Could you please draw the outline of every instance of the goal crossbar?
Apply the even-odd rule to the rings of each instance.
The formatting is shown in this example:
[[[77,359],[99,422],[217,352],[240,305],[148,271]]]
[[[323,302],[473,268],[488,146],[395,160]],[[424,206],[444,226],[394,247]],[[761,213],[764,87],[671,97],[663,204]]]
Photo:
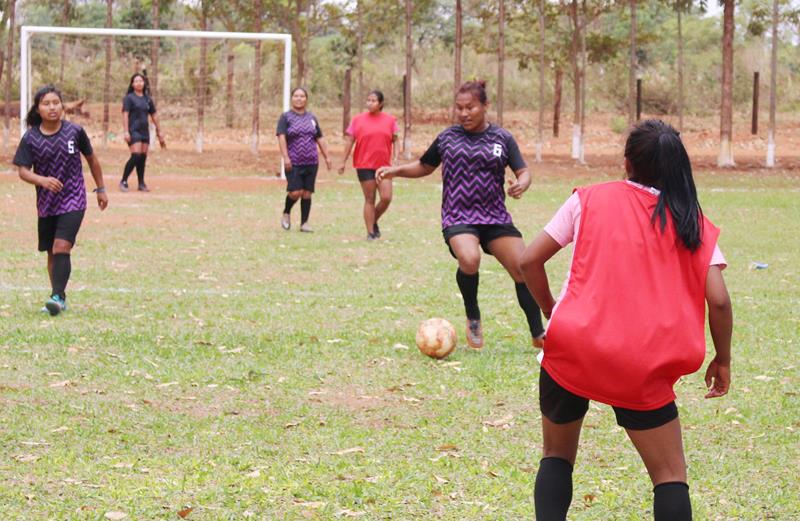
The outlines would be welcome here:
[[[290,34],[276,33],[260,33],[170,30],[103,28],[52,27],[47,26],[21,26],[20,34],[20,134],[25,132],[25,118],[28,106],[32,98],[31,89],[31,79],[30,48],[31,38],[35,33],[74,35],[160,37],[204,39],[275,40],[284,42],[283,111],[289,110],[291,71],[291,52],[292,38]]]

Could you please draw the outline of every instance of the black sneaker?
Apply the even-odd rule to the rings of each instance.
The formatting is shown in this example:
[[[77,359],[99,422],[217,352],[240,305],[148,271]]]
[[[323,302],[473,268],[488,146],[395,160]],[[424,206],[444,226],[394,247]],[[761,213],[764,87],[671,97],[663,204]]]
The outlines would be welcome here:
[[[368,233],[367,236],[367,241],[375,241],[378,237],[373,233]]]
[[[128,182],[124,180],[121,180],[119,183],[119,187],[120,191],[124,192],[128,192],[129,189]]]
[[[148,188],[146,184],[142,183],[138,185],[138,191],[143,192],[150,192],[150,189]]]
[[[373,234],[375,238],[379,238],[381,237],[381,233],[378,224],[377,220],[374,224],[373,229]]]

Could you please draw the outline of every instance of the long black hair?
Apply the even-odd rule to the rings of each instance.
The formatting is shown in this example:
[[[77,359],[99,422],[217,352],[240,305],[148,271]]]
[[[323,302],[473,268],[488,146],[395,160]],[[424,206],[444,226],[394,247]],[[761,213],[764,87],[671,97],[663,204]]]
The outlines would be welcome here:
[[[630,180],[660,189],[660,194],[651,219],[654,224],[658,219],[662,233],[666,225],[666,208],[669,208],[677,234],[684,245],[691,251],[695,251],[702,243],[702,211],[698,199],[689,157],[677,131],[671,126],[660,120],[646,120],[637,124],[630,133],[625,146],[625,155],[633,170]]]
[[[26,123],[28,127],[32,127],[39,126],[42,122],[42,118],[38,110],[38,106],[44,96],[50,93],[55,93],[63,103],[62,94],[54,85],[48,85],[41,88],[35,93],[32,105],[26,116]]]
[[[149,81],[146,75],[139,73],[134,73],[130,79],[129,86],[127,90],[127,94],[134,93],[133,82],[136,77],[140,77],[144,80],[144,85],[143,94],[148,97],[150,97],[150,92]]]

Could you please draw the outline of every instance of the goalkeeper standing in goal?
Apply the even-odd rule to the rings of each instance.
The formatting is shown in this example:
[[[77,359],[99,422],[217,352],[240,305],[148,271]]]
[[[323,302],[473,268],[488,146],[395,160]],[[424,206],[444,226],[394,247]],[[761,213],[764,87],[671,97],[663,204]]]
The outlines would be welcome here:
[[[37,91],[26,119],[28,129],[21,139],[13,161],[18,168],[19,177],[25,182],[35,185],[38,216],[38,250],[48,252],[47,266],[52,288],[51,296],[44,306],[52,316],[66,310],[66,296],[65,291],[71,272],[71,254],[87,205],[87,200],[80,154],[84,155],[89,165],[96,187],[97,203],[102,212],[107,206],[108,200],[104,185],[101,166],[93,151],[89,138],[81,126],[62,120],[63,110],[61,94],[54,86],[46,86]]]
[[[123,116],[124,138],[129,147],[131,155],[124,168],[123,175],[119,185],[120,191],[128,192],[128,178],[135,167],[137,174],[138,190],[144,192],[150,192],[144,180],[146,159],[150,141],[148,115],[156,128],[157,137],[162,148],[166,148],[166,141],[161,132],[154,102],[150,97],[149,81],[144,75],[137,73],[131,77],[126,96],[124,97],[122,110]]]

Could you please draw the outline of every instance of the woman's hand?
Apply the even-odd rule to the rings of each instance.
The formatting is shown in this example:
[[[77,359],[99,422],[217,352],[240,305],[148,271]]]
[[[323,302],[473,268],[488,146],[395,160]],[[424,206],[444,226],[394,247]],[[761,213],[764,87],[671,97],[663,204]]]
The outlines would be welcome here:
[[[338,175],[342,175],[344,172],[346,168],[346,164],[345,159],[339,166],[337,171]]]
[[[42,176],[39,185],[42,188],[48,191],[55,193],[59,193],[63,187],[63,183],[55,177],[48,177]]]
[[[327,157],[325,157],[325,161],[327,169],[330,172],[332,169],[333,168],[331,159]]]
[[[164,136],[159,132],[157,132],[157,138],[162,149],[166,149],[167,147],[166,140]]]
[[[284,168],[286,171],[290,171],[292,168],[292,163],[289,157],[284,157],[283,160],[284,164]]]
[[[129,132],[127,131],[125,131],[123,135],[124,137],[124,141],[128,144],[130,145],[131,143],[131,136]]]
[[[384,166],[377,169],[375,176],[376,182],[380,183],[384,180],[389,180],[394,177],[394,173],[395,167]]]
[[[531,183],[530,174],[526,171],[519,174],[515,180],[508,180],[509,185],[507,193],[510,197],[517,199],[521,198],[522,194],[528,189]]]
[[[723,396],[728,393],[731,378],[730,373],[730,364],[725,364],[721,363],[715,358],[709,365],[705,374],[705,382],[709,391],[704,398],[713,398]]]
[[[97,201],[99,207],[101,211],[105,210],[108,205],[108,197],[104,190],[103,192],[98,192],[96,193]]]

